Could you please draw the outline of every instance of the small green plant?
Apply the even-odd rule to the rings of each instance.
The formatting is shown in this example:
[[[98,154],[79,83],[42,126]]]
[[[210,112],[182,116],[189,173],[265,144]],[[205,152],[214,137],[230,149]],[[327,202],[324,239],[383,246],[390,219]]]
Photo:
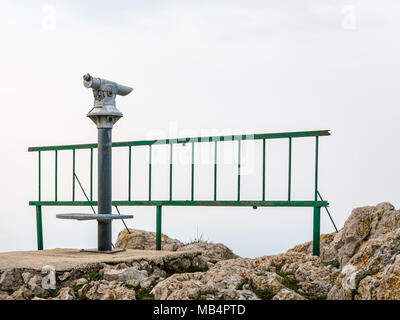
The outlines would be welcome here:
[[[290,276],[293,276],[293,274],[289,273],[284,273],[279,269],[281,268],[277,268],[276,271],[277,274],[282,277],[282,279],[281,283],[288,288],[300,294],[302,294],[299,292],[300,286],[298,285],[298,281],[297,281]]]
[[[152,289],[152,286],[151,286],[148,288],[141,288],[140,285],[136,287],[135,286],[136,300],[154,300],[154,295],[149,293]]]
[[[324,265],[329,266],[329,265],[335,267],[335,268],[339,268],[340,266],[340,262],[339,264],[338,260],[335,259],[335,260],[330,261],[326,262],[322,262]]]
[[[299,282],[294,279],[293,278],[293,274],[291,273],[286,273],[282,272],[280,268],[276,268],[276,273],[283,278],[281,282],[283,285],[299,294],[305,298],[309,300],[325,300],[328,298],[325,296],[315,296],[305,293],[299,290],[301,289],[298,283]]]
[[[252,290],[260,299],[265,300],[272,300],[272,299],[275,295],[276,294],[272,291],[267,289],[258,289],[252,288]]]
[[[89,269],[85,277],[88,282],[89,283],[93,281],[98,281],[103,280],[103,277],[99,270],[100,269],[92,268],[90,269]]]
[[[242,282],[238,284],[236,288],[236,290],[243,290],[243,285],[244,287],[245,282]]]
[[[327,300],[327,296],[313,296],[304,294],[303,296],[310,300]]]
[[[125,287],[128,289],[133,289],[134,291],[135,288],[136,287],[130,284],[124,284],[124,288]]]
[[[272,299],[275,295],[276,294],[272,291],[268,289],[259,289],[255,288],[250,285],[250,287],[251,291],[257,295],[260,299],[265,300],[272,300]],[[245,280],[243,281],[237,285],[236,290],[243,290],[244,285],[249,284],[248,280]]]
[[[203,233],[199,234],[198,232],[198,228],[197,227],[196,236],[188,242],[185,243],[185,245],[187,245],[199,243],[208,243],[208,240],[205,240],[204,237]]]
[[[48,292],[50,297],[54,298],[58,296],[59,294],[60,289],[58,288],[54,289],[48,289],[47,292]]]
[[[154,300],[154,295],[150,293],[153,288],[157,285],[159,281],[155,280],[154,280],[148,288],[143,288],[139,285],[135,286],[130,284],[125,283],[124,286],[125,287],[129,289],[134,290],[136,294],[136,300]]]
[[[82,285],[76,285],[72,286],[73,291],[76,293],[84,286]]]

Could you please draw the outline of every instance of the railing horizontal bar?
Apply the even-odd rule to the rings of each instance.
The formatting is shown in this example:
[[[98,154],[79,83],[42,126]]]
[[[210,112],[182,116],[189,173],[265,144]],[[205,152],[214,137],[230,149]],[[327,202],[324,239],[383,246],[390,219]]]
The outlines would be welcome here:
[[[247,140],[273,139],[286,138],[299,138],[304,137],[327,136],[331,135],[329,130],[321,130],[319,131],[288,132],[282,133],[268,133],[249,135],[237,135],[219,136],[201,137],[183,138],[159,140],[128,141],[126,142],[114,142],[112,147],[144,146],[149,145],[177,144],[196,142],[205,142],[224,141]],[[48,146],[36,147],[29,147],[28,152],[40,151],[63,150],[97,148],[97,144],[81,144],[77,145]]]
[[[257,207],[326,207],[330,205],[327,201],[205,201],[175,200],[171,201],[165,200],[155,201],[157,200],[149,201],[112,201],[113,206],[164,206],[234,206]],[[98,201],[60,201],[56,202],[52,201],[33,201],[29,202],[29,206],[96,206]]]

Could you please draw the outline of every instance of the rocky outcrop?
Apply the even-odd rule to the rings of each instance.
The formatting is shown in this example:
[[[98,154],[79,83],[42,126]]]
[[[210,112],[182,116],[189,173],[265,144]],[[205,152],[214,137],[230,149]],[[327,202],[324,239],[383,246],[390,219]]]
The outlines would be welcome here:
[[[214,264],[222,260],[226,260],[238,258],[238,256],[232,252],[233,251],[223,244],[218,243],[214,243],[202,241],[198,241],[190,244],[186,244],[180,247],[177,251],[198,251],[202,252],[202,258],[209,263]]]
[[[136,296],[135,291],[130,289],[125,286],[123,282],[114,281],[108,282],[110,281],[101,280],[99,281],[94,281],[90,283],[86,284],[79,290],[77,294],[79,298],[83,299],[98,300],[136,300]]]
[[[75,299],[124,300],[149,299],[172,300],[199,299],[284,300],[327,299],[352,300],[400,299],[400,213],[389,203],[381,203],[375,206],[362,207],[354,209],[340,232],[321,236],[321,257],[312,256],[312,242],[298,245],[282,254],[266,256],[253,259],[238,257],[225,245],[199,241],[188,245],[163,235],[164,246],[175,252],[160,257],[139,259],[116,264],[104,263],[66,270],[57,273],[57,288],[53,290],[44,290],[41,285],[42,276],[38,271],[21,269],[9,269],[0,271],[0,299],[35,299],[71,300]],[[155,249],[155,234],[132,229],[130,234],[125,231],[121,232],[118,239],[118,247]]]
[[[150,299],[154,297],[149,293],[154,286],[171,274],[198,271],[205,271],[207,267],[207,262],[201,258],[201,253],[194,251],[186,251],[178,253],[167,254],[160,256],[142,257],[115,264],[105,263],[87,264],[65,271],[56,272],[57,284],[56,289],[42,289],[43,276],[39,270],[16,269],[0,270],[0,300],[40,300],[44,299],[57,300],[72,300],[83,299],[106,300],[121,300]]]
[[[233,299],[245,299],[240,295],[241,291],[251,291],[261,298],[286,299],[400,299],[400,213],[389,203],[381,203],[376,206],[369,206],[354,209],[342,229],[336,233],[321,236],[321,257],[312,257],[312,242],[298,245],[284,254],[253,259],[236,259],[218,262],[205,273],[186,275],[178,275],[159,283],[153,290],[156,297],[160,299],[191,299],[196,298],[219,299],[229,296]],[[246,295],[246,298],[253,299],[252,295]]]
[[[176,239],[171,238],[164,234],[162,234],[162,249],[166,251],[201,251],[203,259],[211,264],[214,264],[220,260],[224,260],[238,258],[228,247],[223,244],[204,241],[197,241],[187,244],[184,243]],[[124,229],[119,233],[116,244],[116,248],[151,250],[156,250],[156,233],[142,230],[132,229]]]
[[[119,234],[116,243],[116,248],[134,249],[147,250],[156,250],[156,233],[142,230],[132,229],[123,229]],[[163,250],[168,251],[175,251],[184,244],[178,240],[173,239],[162,233],[162,246]]]
[[[242,258],[220,261],[206,272],[187,274],[176,274],[156,285],[152,291],[156,299],[250,299],[281,299],[285,297],[288,299],[325,298],[334,283],[339,270],[333,266],[324,264],[319,258],[303,253],[293,252],[290,253],[253,259]]]

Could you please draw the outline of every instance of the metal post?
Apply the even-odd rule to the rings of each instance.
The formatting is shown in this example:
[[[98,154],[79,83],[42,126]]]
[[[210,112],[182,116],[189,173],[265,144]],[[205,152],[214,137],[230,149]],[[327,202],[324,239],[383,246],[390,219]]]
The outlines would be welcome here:
[[[170,201],[172,201],[172,197],[173,191],[172,187],[173,171],[173,144],[170,144],[170,175],[170,187],[169,185],[170,191]]]
[[[36,214],[37,232],[37,244],[38,250],[43,250],[43,239],[42,220],[42,207],[40,206],[36,206]]]
[[[131,201],[131,186],[132,170],[132,148],[133,147],[129,146],[129,174],[128,191],[128,201]]]
[[[162,206],[158,205],[160,206],[157,206],[156,217],[156,250],[159,250],[160,252],[162,245]]]
[[[217,154],[218,148],[217,141],[215,141],[214,144],[215,144],[214,153],[214,201],[217,201],[217,170],[218,164],[217,162],[218,158]]]
[[[111,171],[112,161],[112,128],[99,128],[98,131],[98,214],[112,214],[112,175]],[[99,221],[98,224],[98,251],[112,251],[112,241],[111,222]]]
[[[291,201],[291,185],[292,167],[292,139],[290,136],[289,141],[289,164],[288,181],[288,201]]]
[[[320,254],[320,207],[316,205],[314,206],[313,219],[313,255],[315,256],[319,256]],[[317,202],[318,198],[318,161],[319,141],[318,136],[316,136],[315,162],[315,196],[314,201]]]
[[[58,189],[57,191],[58,183],[58,152],[59,151],[55,150],[55,200],[57,203],[58,197]]]
[[[195,169],[194,164],[194,144],[192,141],[192,156],[191,173],[191,200],[194,201],[194,167]]]
[[[313,255],[315,256],[319,256],[320,254],[320,207],[316,206],[314,207],[313,222]]]
[[[265,187],[266,169],[265,163],[266,159],[266,139],[263,139],[263,183],[262,200],[265,201]]]
[[[90,159],[90,201],[93,201],[93,148],[91,148]]]
[[[241,140],[238,140],[238,178],[237,176],[238,180],[237,197],[237,201],[240,201],[240,194],[241,188],[240,190],[241,173]]]

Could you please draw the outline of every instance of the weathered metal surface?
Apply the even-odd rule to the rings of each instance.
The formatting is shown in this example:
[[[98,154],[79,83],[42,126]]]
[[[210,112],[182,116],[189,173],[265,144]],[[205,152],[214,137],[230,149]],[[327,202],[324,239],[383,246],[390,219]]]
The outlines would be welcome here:
[[[88,74],[83,77],[84,81],[84,87],[93,89],[94,101],[94,106],[87,115],[97,126],[100,129],[111,129],[113,126],[123,115],[116,107],[115,102],[116,95],[127,96],[133,89],[115,82],[99,78],[95,78]]]
[[[241,135],[219,136],[197,137],[179,138],[175,139],[153,140],[128,141],[126,142],[114,142],[112,147],[144,146],[149,145],[175,144],[190,143],[194,142],[199,143],[205,142],[224,141],[247,140],[277,139],[293,137],[294,138],[322,136],[330,136],[330,130],[320,130],[318,131],[290,132],[284,133],[268,133],[249,135]],[[97,148],[97,144],[91,144],[65,145],[55,146],[49,146],[29,147],[28,152],[40,151],[63,150]]]
[[[167,200],[137,201],[125,201],[112,201],[112,206],[159,206],[157,205],[165,206],[211,206],[222,207],[226,206],[249,207],[314,207],[325,207],[330,205],[327,201],[212,201],[214,200],[207,201],[175,200],[171,201]],[[30,201],[28,205],[35,206],[96,206],[98,201],[57,201],[59,202],[51,201]]]
[[[114,249],[110,251],[105,251],[93,250],[81,249],[80,252],[85,253],[93,253],[108,254],[112,254],[117,253],[124,252],[127,250],[125,249]]]
[[[59,219],[77,220],[82,221],[92,220],[103,221],[119,220],[124,219],[132,219],[134,215],[126,215],[106,214],[96,214],[76,213],[70,213],[66,214],[58,214],[55,216]]]
[[[111,151],[112,149],[111,145],[112,141],[112,128],[98,128],[98,140],[99,144],[98,151],[98,214],[103,215],[110,215],[112,211],[112,155]],[[111,222],[104,219],[98,222],[98,251],[112,251],[112,229]]]
[[[42,207],[40,206],[36,206],[36,215],[37,233],[37,244],[38,250],[43,250],[43,240],[42,221]]]
[[[160,205],[158,205],[156,211],[156,250],[160,250],[162,249],[161,244],[162,246],[162,206]]]
[[[124,115],[115,107],[115,99],[117,95],[125,96],[131,92],[132,88],[121,85],[114,82],[98,78],[94,78],[88,74],[84,76],[84,86],[93,90],[94,98],[94,106],[87,115],[96,125],[98,129],[98,143],[96,146],[98,149],[98,214],[59,214],[55,217],[62,219],[91,220],[98,220],[98,252],[108,253],[112,253],[112,226],[111,221],[115,219],[129,219],[134,217],[129,215],[112,215],[112,131],[113,125]],[[72,203],[76,203],[75,198],[75,179],[77,179],[75,171],[76,167],[76,150],[79,148],[71,148],[73,157],[72,162]],[[90,180],[90,200],[93,200],[93,151],[94,147],[91,147]],[[55,149],[56,153],[55,190],[55,203],[59,203],[57,200],[57,151],[60,149]],[[41,161],[39,152],[39,201],[41,200],[40,169]],[[89,200],[79,180],[78,181],[88,201]],[[39,204],[36,208],[42,208]],[[39,214],[37,214],[38,220],[39,222]],[[40,225],[41,223],[41,213],[40,215]],[[38,230],[38,239],[39,237],[39,228]],[[40,246],[38,241],[38,248]]]
[[[315,256],[319,256],[320,254],[320,207],[314,207],[313,218],[313,255]]]

